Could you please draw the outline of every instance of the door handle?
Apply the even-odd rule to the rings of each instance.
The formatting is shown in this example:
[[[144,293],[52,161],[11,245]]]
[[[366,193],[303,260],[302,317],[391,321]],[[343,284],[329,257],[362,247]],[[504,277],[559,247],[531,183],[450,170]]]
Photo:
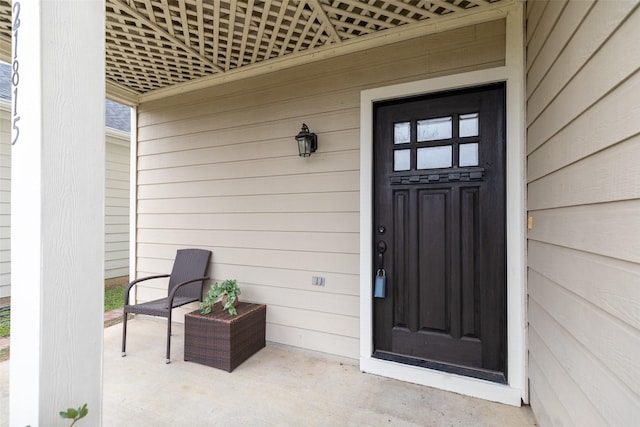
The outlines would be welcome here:
[[[387,249],[387,247],[386,242],[385,242],[381,240],[376,244],[378,255],[378,268],[381,269],[383,265],[383,256]]]
[[[383,267],[383,256],[387,249],[387,244],[382,240],[377,242],[376,248],[378,253],[378,268],[376,274],[374,288],[374,297],[379,298],[385,298],[386,294],[386,273]]]

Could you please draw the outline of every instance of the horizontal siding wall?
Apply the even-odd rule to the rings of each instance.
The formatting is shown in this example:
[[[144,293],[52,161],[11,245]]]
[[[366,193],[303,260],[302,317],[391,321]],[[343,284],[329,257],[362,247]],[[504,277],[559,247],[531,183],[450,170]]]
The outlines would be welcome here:
[[[640,233],[640,44],[640,10],[636,1],[528,1],[527,29],[528,210],[534,224],[528,235],[529,345],[530,402],[540,426],[624,426],[637,425],[640,414]]]
[[[169,272],[177,248],[200,247],[213,250],[211,273],[213,280],[237,279],[242,289],[242,300],[267,304],[267,340],[353,358],[359,355],[359,107],[361,90],[397,83],[504,65],[504,21],[495,21],[353,54],[144,104],[138,108],[138,212],[137,276]],[[294,138],[304,121],[318,136],[318,151],[309,158],[299,158]],[[164,296],[166,283],[161,282],[138,289],[139,301]],[[312,286],[312,275],[325,277],[325,287]],[[198,307],[193,305],[182,313]]]
[[[0,298],[2,298],[10,296],[11,273],[10,264],[10,211],[11,187],[10,183],[11,175],[11,143],[10,104],[0,99]]]
[[[105,232],[105,279],[110,279],[129,275],[129,222],[130,200],[130,134],[108,129],[106,135],[106,153]]]

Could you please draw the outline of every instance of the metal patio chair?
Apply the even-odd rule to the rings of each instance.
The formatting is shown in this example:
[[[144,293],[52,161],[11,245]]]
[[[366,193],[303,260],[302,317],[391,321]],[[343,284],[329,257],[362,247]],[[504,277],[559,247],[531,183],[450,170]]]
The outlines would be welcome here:
[[[205,276],[211,255],[209,250],[193,249],[182,249],[177,251],[171,274],[155,275],[134,280],[127,286],[124,296],[122,351],[122,357],[126,356],[126,344],[127,318],[129,313],[148,315],[167,318],[167,332],[166,363],[170,363],[170,351],[171,329],[172,309],[193,302],[202,301],[202,290],[204,281],[209,278]],[[143,281],[169,277],[168,296],[163,298],[138,304],[129,304],[129,293],[133,286]]]

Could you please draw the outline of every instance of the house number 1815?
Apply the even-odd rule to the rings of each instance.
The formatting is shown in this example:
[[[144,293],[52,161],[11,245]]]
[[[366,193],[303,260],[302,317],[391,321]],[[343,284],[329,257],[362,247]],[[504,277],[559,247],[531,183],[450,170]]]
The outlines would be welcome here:
[[[16,1],[13,6],[12,12],[13,18],[13,44],[14,50],[13,54],[12,71],[13,101],[13,115],[12,126],[15,132],[14,137],[12,141],[12,145],[15,145],[19,138],[20,130],[18,124],[20,117],[18,114],[18,95],[19,73],[18,46],[18,35],[20,24],[20,14],[21,6],[20,2]]]

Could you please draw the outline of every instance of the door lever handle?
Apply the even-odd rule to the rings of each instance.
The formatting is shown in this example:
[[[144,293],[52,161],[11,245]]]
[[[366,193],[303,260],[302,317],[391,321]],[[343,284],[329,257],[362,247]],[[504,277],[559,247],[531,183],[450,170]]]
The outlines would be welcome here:
[[[382,241],[378,241],[377,245],[378,259],[378,268],[382,268],[383,264],[383,256],[386,251],[387,247],[386,243],[385,242],[381,240]]]

